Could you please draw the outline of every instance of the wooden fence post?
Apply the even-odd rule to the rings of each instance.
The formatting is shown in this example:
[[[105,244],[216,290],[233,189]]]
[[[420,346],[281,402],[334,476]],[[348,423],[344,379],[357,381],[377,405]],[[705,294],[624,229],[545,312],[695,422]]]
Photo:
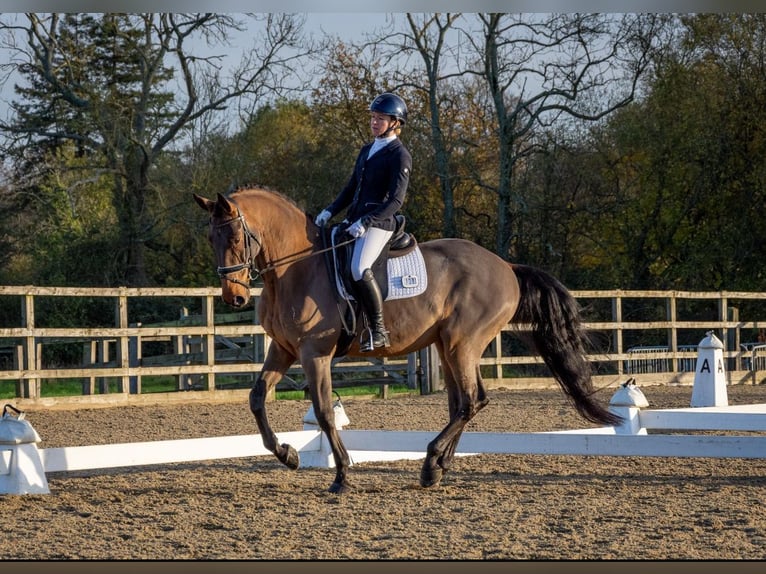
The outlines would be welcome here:
[[[28,335],[23,338],[22,346],[23,350],[23,355],[21,361],[22,368],[29,372],[35,372],[40,366],[40,360],[41,356],[39,347],[35,335]],[[40,398],[41,393],[39,376],[20,379],[17,388],[17,394],[23,398]],[[22,305],[22,326],[30,332],[34,330],[35,326],[34,299],[34,295],[30,293],[25,293]]]
[[[215,302],[213,295],[207,294],[204,299],[204,310],[205,324],[208,329],[204,337],[204,351],[203,349],[205,363],[210,367],[215,366],[215,334],[213,328],[215,324],[214,304]],[[213,391],[216,387],[216,373],[211,369],[207,375],[207,391]]]
[[[125,333],[128,327],[128,305],[126,292],[121,288],[121,292],[117,299],[117,305],[115,310],[116,318],[115,324],[122,332],[115,344],[116,361],[122,373],[118,381],[118,392],[128,394],[130,390],[130,378],[129,373],[130,361],[129,344],[128,337]]]
[[[101,338],[96,341],[96,347],[97,351],[96,356],[96,362],[102,364],[108,363],[110,359],[110,354],[108,340]],[[97,382],[99,394],[109,394],[109,382],[107,377],[98,377]]]
[[[612,297],[611,301],[612,305],[612,321],[616,324],[620,324],[622,321],[622,301],[621,297]],[[623,333],[621,329],[617,329],[613,331],[613,343],[615,351],[618,355],[623,355]],[[616,368],[618,377],[624,373],[624,361],[618,361]]]
[[[128,342],[128,365],[131,370],[140,366],[141,356],[141,336],[130,336]],[[129,394],[141,394],[142,381],[140,375],[129,375]]]
[[[96,353],[97,343],[95,339],[83,344],[83,364],[88,365],[93,365],[97,360],[97,351]],[[96,391],[96,378],[91,376],[83,380],[83,395],[93,395]]]
[[[190,351],[188,341],[188,337],[184,335],[178,335],[173,337],[172,337],[174,353],[178,355],[187,355]],[[191,389],[193,384],[192,376],[187,374],[176,375],[176,387],[178,391]],[[189,314],[187,307],[182,307],[180,313],[180,320],[187,319]]]
[[[433,345],[432,345],[418,351],[419,360],[423,375],[420,381],[420,394],[430,394],[439,390],[442,388],[439,375],[439,360],[438,353]]]

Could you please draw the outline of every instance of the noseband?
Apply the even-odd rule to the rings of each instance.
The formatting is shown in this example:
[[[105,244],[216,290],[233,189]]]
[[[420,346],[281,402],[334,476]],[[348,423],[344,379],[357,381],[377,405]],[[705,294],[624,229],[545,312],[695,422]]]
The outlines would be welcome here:
[[[248,227],[245,217],[237,210],[238,216],[234,218],[230,219],[216,225],[217,228],[231,225],[238,220],[242,226],[244,237],[244,251],[243,262],[238,264],[222,267],[217,267],[216,271],[220,278],[239,284],[249,289],[249,285],[238,280],[229,277],[230,274],[238,272],[244,269],[249,269],[249,280],[252,281],[258,277],[261,272],[256,266],[255,259],[262,249],[262,245],[259,239]],[[257,249],[252,248],[255,245]]]

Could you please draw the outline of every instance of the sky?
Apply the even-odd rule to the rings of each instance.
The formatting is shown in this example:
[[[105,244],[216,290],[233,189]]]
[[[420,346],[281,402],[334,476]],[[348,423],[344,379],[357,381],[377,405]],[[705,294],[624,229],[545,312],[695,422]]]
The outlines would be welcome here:
[[[382,25],[386,24],[386,13],[366,12],[348,13],[325,12],[327,13],[306,13],[306,30],[321,32],[347,39],[356,39]]]
[[[313,12],[305,14],[306,18],[304,30],[318,37],[324,34],[340,37],[342,39],[352,41],[362,39],[366,33],[371,33],[377,27],[385,25],[386,21],[386,12]],[[7,109],[7,103],[14,98],[13,87],[13,81],[7,81],[0,88],[0,117],[5,117]],[[233,39],[231,55],[234,64],[240,60],[240,48],[243,49],[252,44],[253,40],[247,33],[242,33],[240,39]],[[5,0],[0,0],[1,7]],[[224,6],[228,0],[223,0]],[[3,53],[0,49],[0,58]],[[287,0],[289,4],[293,0]]]
[[[516,11],[524,12],[589,10],[600,11],[636,11],[645,12],[656,11],[693,12],[716,11],[749,11],[747,7],[756,6],[762,11],[761,0],[650,0],[521,0],[514,1],[488,0],[379,0],[373,4],[374,10],[360,10],[358,0],[255,0],[219,0],[213,5],[207,0],[155,0],[151,3],[144,0],[112,0],[108,6],[115,11],[137,12],[145,9],[164,11],[183,7],[184,12],[214,8],[221,12],[241,12],[252,10],[262,12],[297,12],[306,15],[305,30],[319,37],[324,33],[350,41],[358,40],[385,24],[387,14],[409,11]],[[93,0],[0,0],[0,10],[7,12],[17,12],[23,10],[47,11],[52,9],[72,11],[100,10],[104,4]],[[12,82],[6,82],[0,89],[0,113],[4,118],[8,100],[13,97]],[[244,33],[240,44],[232,46],[232,55],[239,59],[237,48],[243,48],[253,42]]]
[[[367,4],[354,0],[221,0],[214,2],[207,0],[112,0],[108,5],[110,10],[122,12],[157,11],[200,11],[241,12],[248,11],[271,12],[357,13],[370,12],[438,11],[551,12],[591,11],[600,12],[690,12],[724,11],[735,12],[762,11],[764,0],[378,0],[368,9],[359,9]],[[0,0],[0,11],[45,11],[58,10],[74,12],[81,11],[102,11],[105,3],[95,0]]]

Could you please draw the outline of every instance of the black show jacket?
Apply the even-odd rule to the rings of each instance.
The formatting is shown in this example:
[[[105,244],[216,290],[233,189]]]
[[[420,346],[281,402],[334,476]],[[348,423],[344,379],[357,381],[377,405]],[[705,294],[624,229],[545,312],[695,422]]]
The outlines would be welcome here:
[[[360,150],[352,175],[337,197],[327,208],[334,216],[347,207],[346,219],[350,224],[360,219],[365,227],[375,227],[391,231],[395,229],[394,215],[402,208],[407,189],[412,165],[411,154],[397,137],[367,160],[372,143],[367,144]]]

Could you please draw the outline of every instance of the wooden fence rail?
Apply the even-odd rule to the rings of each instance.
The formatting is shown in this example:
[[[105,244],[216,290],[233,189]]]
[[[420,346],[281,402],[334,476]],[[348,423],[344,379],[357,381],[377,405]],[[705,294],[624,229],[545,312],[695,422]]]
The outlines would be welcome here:
[[[159,400],[171,400],[178,391],[195,391],[194,399],[219,397],[231,388],[233,377],[252,379],[260,371],[269,343],[253,309],[232,314],[220,304],[220,288],[85,288],[2,286],[0,290],[0,311],[4,324],[0,325],[0,384],[14,384],[16,398],[28,405],[61,403],[138,402],[148,394]],[[696,344],[712,329],[724,343],[729,383],[761,382],[759,373],[766,369],[766,343],[758,339],[766,327],[766,293],[740,292],[618,291],[572,291],[582,308],[586,327],[595,346],[589,354],[599,386],[616,384],[630,374],[641,384],[693,383]],[[408,356],[382,360],[343,360],[334,366],[335,385],[402,383],[426,393],[440,388],[438,362],[428,350]],[[530,388],[554,385],[540,359],[518,343],[516,328],[508,327],[489,345],[482,360],[483,375],[488,387]],[[98,326],[62,327],[55,324],[67,297],[101,304],[102,314]],[[76,365],[52,365],[45,348],[55,345],[79,345],[83,359]],[[62,379],[82,380],[82,396],[69,398],[53,397],[47,390]],[[141,315],[142,301],[165,306],[179,318],[160,321]],[[175,382],[174,392],[146,393],[144,381],[172,377]],[[278,388],[300,387],[300,369],[296,364]],[[261,288],[253,288],[252,294],[257,300]]]

